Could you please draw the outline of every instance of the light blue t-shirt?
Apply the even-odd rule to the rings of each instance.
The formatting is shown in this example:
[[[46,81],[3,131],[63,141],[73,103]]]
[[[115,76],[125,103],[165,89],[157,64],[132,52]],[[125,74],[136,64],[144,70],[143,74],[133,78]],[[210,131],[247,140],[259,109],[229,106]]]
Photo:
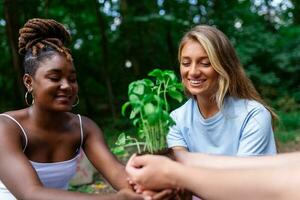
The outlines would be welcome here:
[[[261,104],[257,101],[227,97],[224,102],[223,107],[220,111],[213,116],[207,119],[204,119],[199,110],[195,99],[190,99],[183,105],[172,112],[171,115],[176,124],[170,128],[167,138],[168,146],[170,147],[179,146],[187,148],[191,152],[198,152],[219,155],[234,155],[241,156],[264,155],[269,155],[276,154],[276,147],[272,127],[270,112]]]

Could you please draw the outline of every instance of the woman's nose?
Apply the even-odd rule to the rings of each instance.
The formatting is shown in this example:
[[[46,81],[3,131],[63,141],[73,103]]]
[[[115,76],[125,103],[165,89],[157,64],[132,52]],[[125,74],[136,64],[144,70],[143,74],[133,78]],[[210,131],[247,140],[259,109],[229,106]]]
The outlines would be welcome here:
[[[71,88],[71,86],[68,80],[64,79],[61,81],[61,86],[60,84],[61,89],[66,89]]]
[[[200,74],[201,72],[199,68],[198,68],[196,63],[193,63],[191,66],[191,67],[189,71],[190,75],[196,76]]]

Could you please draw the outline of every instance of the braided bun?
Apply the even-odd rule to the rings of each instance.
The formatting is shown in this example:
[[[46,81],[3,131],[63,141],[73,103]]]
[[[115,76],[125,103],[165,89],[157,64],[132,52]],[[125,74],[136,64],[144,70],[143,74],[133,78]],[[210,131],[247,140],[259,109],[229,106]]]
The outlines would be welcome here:
[[[35,18],[29,20],[25,23],[24,27],[19,30],[19,54],[24,55],[29,51],[32,56],[37,56],[37,54],[45,48],[49,47],[61,53],[64,53],[67,57],[67,59],[72,59],[70,54],[70,50],[64,46],[71,40],[70,34],[63,25],[59,23],[52,19],[43,19]]]

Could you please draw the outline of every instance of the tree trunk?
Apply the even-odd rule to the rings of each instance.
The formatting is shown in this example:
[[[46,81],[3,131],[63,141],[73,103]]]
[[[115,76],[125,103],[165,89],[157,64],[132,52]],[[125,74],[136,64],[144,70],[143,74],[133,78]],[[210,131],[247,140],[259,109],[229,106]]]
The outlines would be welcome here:
[[[172,35],[172,28],[170,24],[166,24],[167,29],[166,34],[166,40],[168,48],[168,50],[170,57],[171,65],[172,69],[178,73],[179,71],[179,69],[177,65],[178,65],[177,59],[176,50],[174,46]]]
[[[15,85],[19,89],[15,90],[16,96],[16,98],[20,100],[18,104],[21,105],[25,105],[23,100],[24,98],[24,88],[22,76],[23,76],[24,71],[22,68],[22,63],[21,58],[18,53],[18,37],[19,27],[18,20],[20,17],[20,13],[16,11],[18,6],[16,0],[5,0],[4,3],[4,11],[6,23],[6,31],[9,45],[11,49],[12,59],[12,63],[15,74]]]
[[[100,45],[102,49],[102,56],[103,60],[101,68],[102,74],[104,78],[108,92],[108,95],[110,107],[112,113],[112,117],[115,119],[117,115],[116,116],[116,111],[114,103],[114,97],[112,85],[110,77],[107,71],[106,67],[109,66],[109,59],[108,40],[105,31],[107,28],[107,24],[103,15],[100,10],[100,8],[99,4],[97,0],[94,0],[95,8],[98,24],[100,30],[101,40],[102,38],[101,43]]]

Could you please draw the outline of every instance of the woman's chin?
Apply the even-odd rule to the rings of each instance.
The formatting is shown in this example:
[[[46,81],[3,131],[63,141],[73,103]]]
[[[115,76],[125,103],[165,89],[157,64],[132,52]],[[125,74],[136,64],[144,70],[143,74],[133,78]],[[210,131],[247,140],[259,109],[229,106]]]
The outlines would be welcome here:
[[[57,112],[70,112],[72,109],[72,105],[59,105],[54,108]]]
[[[201,89],[190,89],[188,90],[191,95],[196,96],[203,94],[203,90]]]

